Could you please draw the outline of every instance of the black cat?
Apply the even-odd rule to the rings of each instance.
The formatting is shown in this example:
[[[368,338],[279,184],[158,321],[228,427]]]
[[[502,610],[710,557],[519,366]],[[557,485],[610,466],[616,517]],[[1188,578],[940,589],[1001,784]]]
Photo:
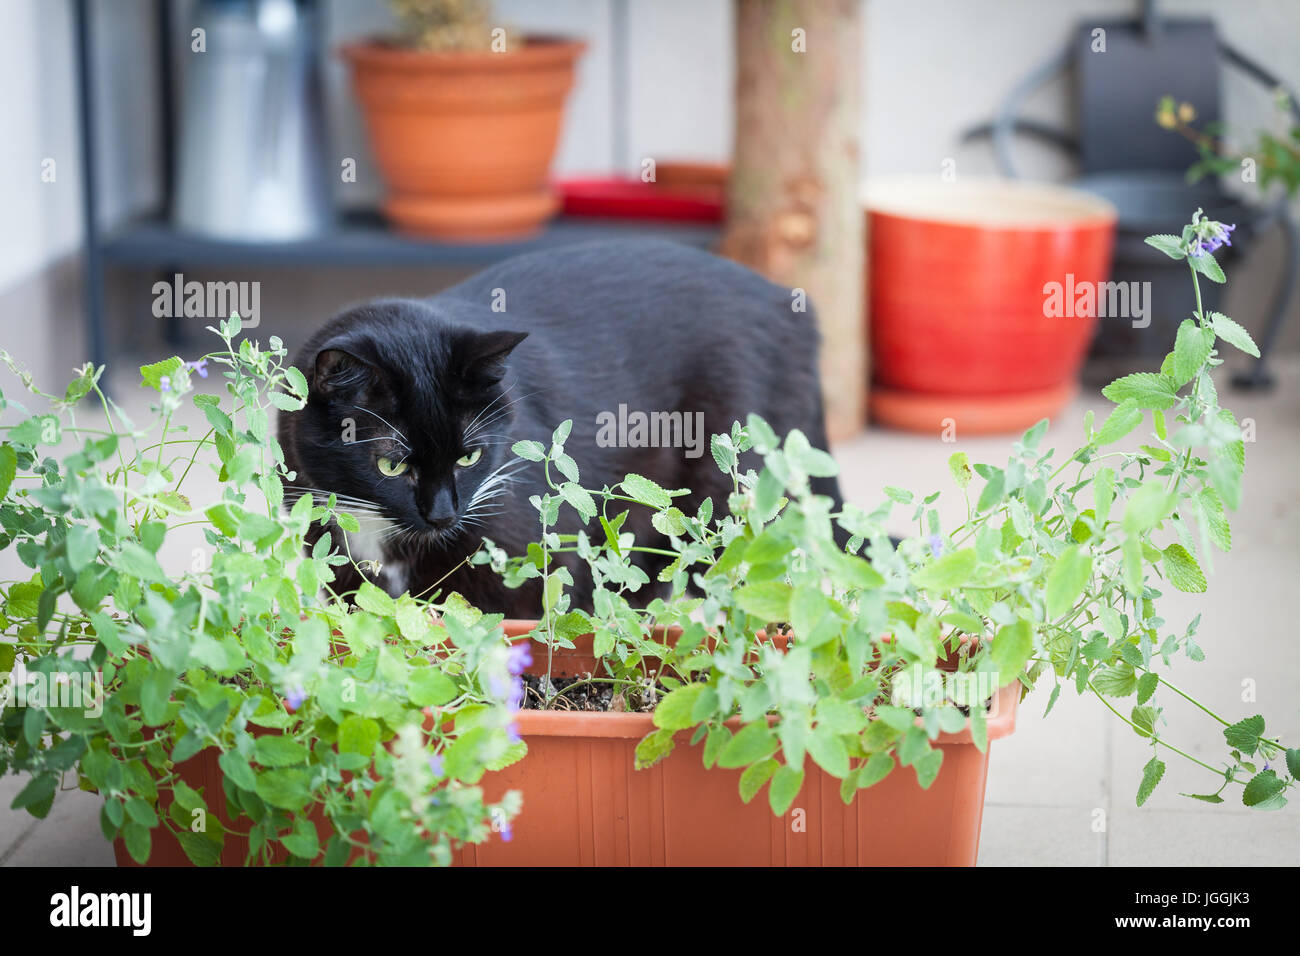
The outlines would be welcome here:
[[[302,349],[294,362],[309,380],[309,404],[280,420],[279,437],[298,489],[334,494],[363,524],[360,534],[331,530],[335,545],[362,566],[340,565],[339,593],[356,589],[363,574],[393,594],[458,591],[480,609],[526,618],[540,615],[539,588],[508,589],[491,569],[465,563],[485,536],[516,555],[539,535],[537,515],[528,498],[546,491],[541,466],[512,456],[511,444],[529,438],[549,446],[552,430],[566,418],[574,422],[565,450],[578,462],[584,487],[611,485],[633,471],[667,488],[691,488],[691,497],[675,502],[691,515],[706,496],[722,514],[731,485],[709,454],[709,437],[757,412],[781,435],[798,427],[815,447],[826,448],[817,364],[818,333],[812,311],[795,311],[793,294],[735,263],[676,244],[646,239],[575,245],[513,258],[431,298],[380,300],[348,311],[329,321]],[[625,524],[639,544],[663,546],[648,509],[634,506]],[[590,579],[575,575],[574,606],[591,607]],[[841,502],[835,479],[815,479],[814,490]],[[558,531],[574,532],[579,518],[566,506]],[[653,582],[661,563],[642,553],[639,561]]]

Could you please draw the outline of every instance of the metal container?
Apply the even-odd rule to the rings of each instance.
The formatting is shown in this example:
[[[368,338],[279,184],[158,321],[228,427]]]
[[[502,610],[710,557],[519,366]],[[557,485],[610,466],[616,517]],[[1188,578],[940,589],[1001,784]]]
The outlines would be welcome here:
[[[212,237],[250,241],[294,240],[322,232],[332,217],[325,170],[327,159],[317,52],[316,10],[311,0],[200,0],[193,25],[202,30],[203,51],[193,49],[197,39],[191,34],[185,60],[174,220],[178,228]]]

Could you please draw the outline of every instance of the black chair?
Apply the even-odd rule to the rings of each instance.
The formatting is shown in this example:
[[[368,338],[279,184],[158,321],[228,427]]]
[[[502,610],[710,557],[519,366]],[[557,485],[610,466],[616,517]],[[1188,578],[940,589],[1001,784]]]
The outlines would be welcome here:
[[[1238,255],[1257,235],[1277,223],[1285,246],[1283,272],[1258,341],[1261,354],[1250,370],[1233,378],[1234,385],[1249,389],[1273,384],[1265,364],[1285,318],[1300,266],[1300,244],[1284,198],[1271,208],[1251,205],[1225,191],[1216,179],[1188,184],[1185,172],[1199,157],[1194,145],[1183,137],[1159,127],[1154,120],[1157,103],[1165,94],[1196,107],[1198,123],[1220,122],[1219,69],[1189,69],[1188,63],[1229,64],[1270,89],[1283,86],[1275,76],[1220,39],[1210,19],[1167,19],[1158,14],[1153,0],[1144,0],[1141,17],[1133,20],[1081,24],[1070,44],[1019,82],[1006,97],[993,121],[966,130],[962,140],[991,137],[998,166],[1005,177],[1020,178],[1012,156],[1014,135],[1020,132],[1058,147],[1076,157],[1081,170],[1073,185],[1111,200],[1120,212],[1112,281],[1151,281],[1151,298],[1160,305],[1149,328],[1136,330],[1128,321],[1101,320],[1091,354],[1101,357],[1158,358],[1171,348],[1178,324],[1195,310],[1185,266],[1144,245],[1143,238],[1152,233],[1178,233],[1198,206],[1212,219],[1238,224],[1228,256]],[[1074,81],[1075,134],[1016,116],[1028,97],[1046,81],[1068,70]],[[1201,284],[1205,309],[1216,309],[1222,288],[1209,282]],[[1291,111],[1300,119],[1300,107],[1291,96]]]

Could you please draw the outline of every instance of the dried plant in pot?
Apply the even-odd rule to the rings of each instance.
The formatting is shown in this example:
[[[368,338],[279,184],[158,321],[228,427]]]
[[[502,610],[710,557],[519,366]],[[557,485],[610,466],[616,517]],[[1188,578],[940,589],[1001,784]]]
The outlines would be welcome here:
[[[573,84],[575,62],[586,46],[580,41],[556,37],[522,35],[494,22],[489,4],[478,0],[402,0],[393,4],[405,27],[401,40],[373,39],[347,44],[339,52],[351,67],[354,89],[362,108],[372,150],[387,188],[383,211],[399,230],[426,237],[461,241],[510,239],[536,232],[559,208],[548,178],[563,120],[565,101]]]

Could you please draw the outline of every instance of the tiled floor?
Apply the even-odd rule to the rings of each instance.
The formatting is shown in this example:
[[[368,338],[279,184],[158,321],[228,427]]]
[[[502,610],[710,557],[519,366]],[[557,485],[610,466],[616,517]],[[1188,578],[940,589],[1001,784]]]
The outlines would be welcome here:
[[[1022,703],[1015,734],[993,745],[980,857],[981,865],[1287,865],[1300,860],[1300,804],[1274,813],[1253,812],[1234,802],[1212,808],[1179,796],[1179,791],[1203,792],[1215,786],[1211,774],[1170,756],[1166,778],[1144,808],[1135,807],[1137,784],[1150,747],[1093,700],[1064,692],[1051,715],[1042,717],[1048,691],[1040,689]],[[1244,506],[1233,522],[1234,551],[1219,558],[1204,595],[1169,594],[1162,615],[1176,628],[1201,612],[1200,640],[1207,662],[1177,664],[1176,678],[1214,710],[1234,720],[1260,711],[1270,718],[1269,731],[1291,741],[1300,740],[1300,641],[1296,641],[1289,598],[1300,574],[1300,358],[1278,363],[1279,389],[1270,395],[1239,394],[1221,383],[1221,399],[1242,418],[1255,420],[1257,441],[1248,447]],[[849,499],[874,505],[886,483],[926,492],[948,488],[947,456],[961,448],[975,461],[1001,462],[1009,446],[1006,437],[940,441],[938,423],[933,438],[875,430],[835,450],[843,468],[845,493]],[[60,794],[48,819],[40,822],[5,809],[21,782],[12,777],[0,779],[0,865],[112,865],[112,853],[99,831],[97,798],[73,789]],[[1176,699],[1160,701],[1168,707],[1167,738],[1214,764],[1224,748],[1215,722]],[[1047,444],[1074,447],[1084,409],[1107,404],[1100,398],[1075,401],[1049,433]],[[188,561],[188,549],[177,546],[174,558]],[[1253,689],[1255,703],[1242,702],[1248,689]]]

